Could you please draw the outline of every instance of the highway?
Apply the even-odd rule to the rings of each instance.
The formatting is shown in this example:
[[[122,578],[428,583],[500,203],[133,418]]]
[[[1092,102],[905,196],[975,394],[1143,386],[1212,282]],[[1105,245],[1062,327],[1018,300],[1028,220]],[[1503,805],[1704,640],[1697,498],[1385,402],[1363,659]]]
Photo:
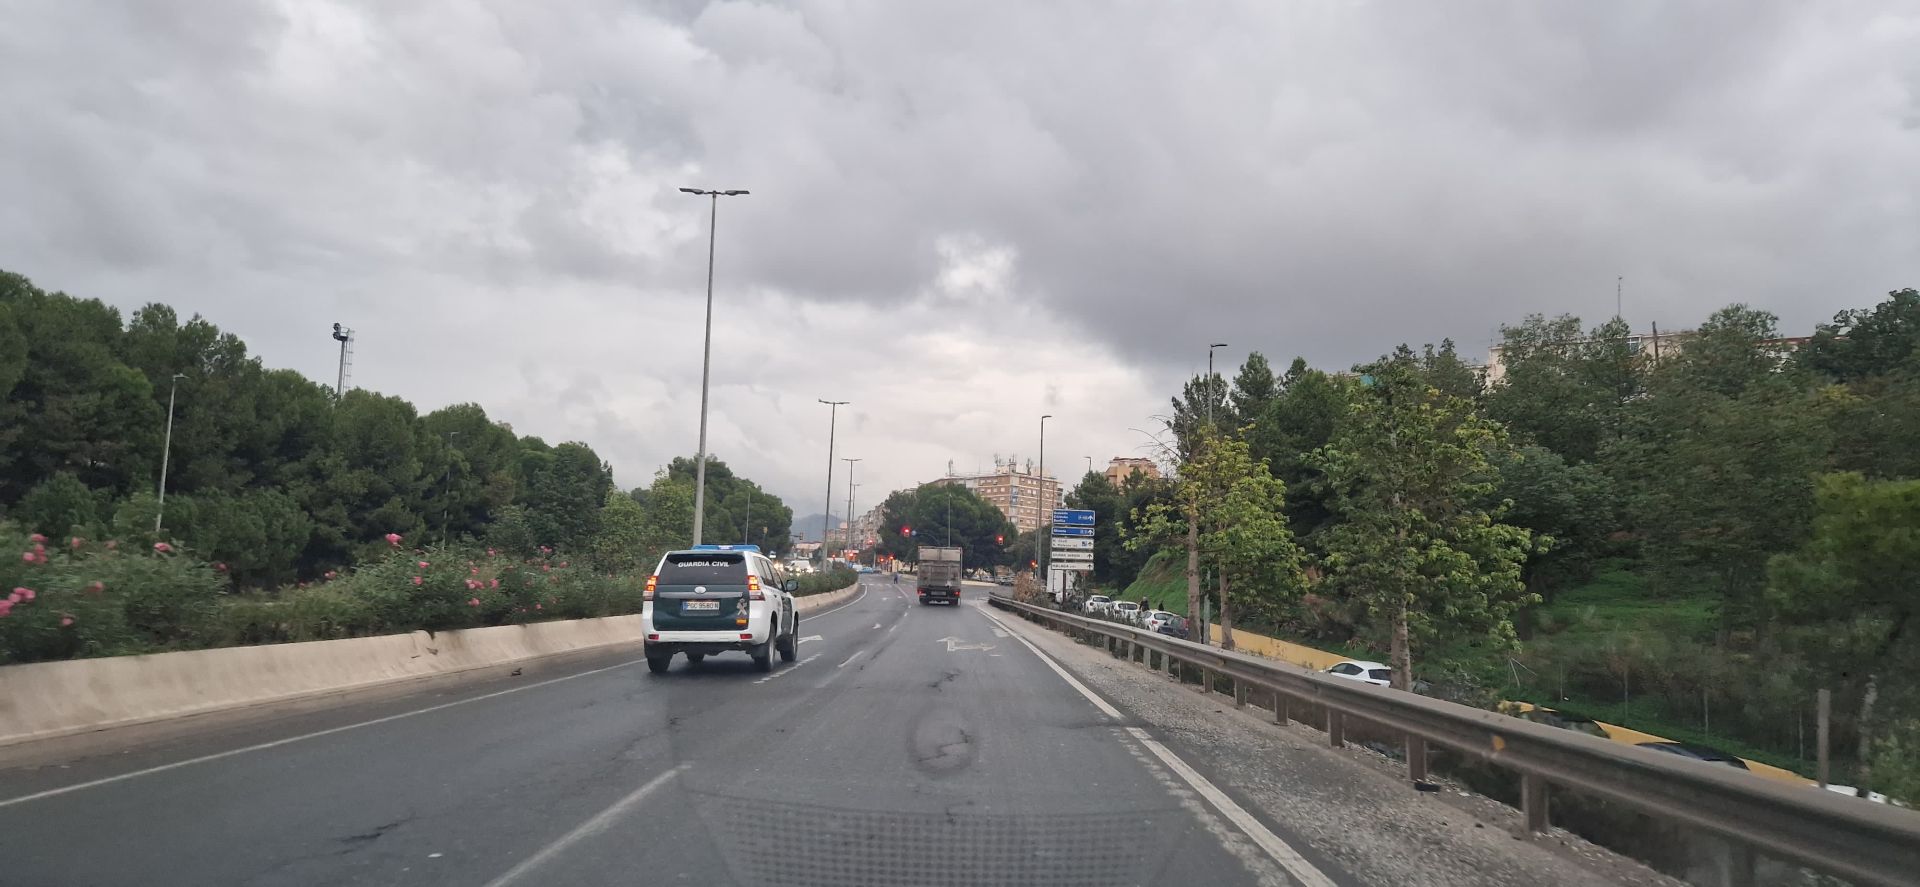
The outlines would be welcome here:
[[[0,885],[620,884],[1277,884],[1614,882],[1570,861],[1481,826],[1451,808],[1394,814],[1414,793],[1329,751],[1274,727],[1261,752],[1293,760],[1242,762],[1216,724],[1192,726],[1219,705],[1134,665],[1088,665],[1096,654],[979,606],[984,590],[959,607],[922,607],[885,577],[868,576],[856,598],[802,619],[799,660],[762,675],[740,654],[650,677],[635,645],[486,678],[173,732],[121,747],[0,756]],[[1297,773],[1274,793],[1271,775]]]

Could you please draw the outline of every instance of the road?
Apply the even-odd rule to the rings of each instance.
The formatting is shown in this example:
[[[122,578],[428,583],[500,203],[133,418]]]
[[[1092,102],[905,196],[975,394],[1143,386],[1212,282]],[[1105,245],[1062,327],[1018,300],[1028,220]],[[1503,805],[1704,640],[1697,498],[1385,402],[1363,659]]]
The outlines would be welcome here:
[[[803,618],[799,661],[762,675],[740,654],[650,677],[635,649],[611,651],[522,674],[194,732],[129,749],[0,770],[0,883],[25,885],[600,884],[1129,884],[1355,883],[1290,835],[1248,812],[1138,719],[1108,706],[977,605],[924,608],[884,577],[870,576],[849,603]]]

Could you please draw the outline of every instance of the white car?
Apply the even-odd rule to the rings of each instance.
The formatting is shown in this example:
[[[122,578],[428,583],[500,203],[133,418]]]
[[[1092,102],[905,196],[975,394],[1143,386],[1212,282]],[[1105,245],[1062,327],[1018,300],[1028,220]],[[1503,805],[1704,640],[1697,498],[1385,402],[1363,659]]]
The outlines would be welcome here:
[[[1119,601],[1111,604],[1108,612],[1112,618],[1123,622],[1132,623],[1137,622],[1140,612],[1139,604],[1131,601]]]
[[[1344,660],[1324,670],[1322,673],[1383,687],[1391,686],[1391,670],[1389,666],[1378,662],[1359,660]]]
[[[1161,627],[1178,618],[1178,614],[1162,610],[1149,610],[1141,617],[1140,624],[1145,630],[1158,632]]]
[[[1108,610],[1111,604],[1111,599],[1108,595],[1089,595],[1083,603],[1083,612],[1092,615],[1104,613]]]

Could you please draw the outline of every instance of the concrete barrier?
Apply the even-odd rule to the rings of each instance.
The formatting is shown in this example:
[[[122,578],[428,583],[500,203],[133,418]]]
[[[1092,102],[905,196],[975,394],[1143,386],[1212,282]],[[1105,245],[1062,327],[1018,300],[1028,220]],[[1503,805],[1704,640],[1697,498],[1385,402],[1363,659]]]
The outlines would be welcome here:
[[[641,617],[623,616],[323,641],[0,666],[0,746],[97,730],[370,687],[641,640]]]
[[[511,663],[575,651],[640,641],[643,633],[639,615],[346,639],[0,666],[0,746],[212,712],[297,699]],[[859,585],[795,600],[802,614],[840,604],[858,593]]]

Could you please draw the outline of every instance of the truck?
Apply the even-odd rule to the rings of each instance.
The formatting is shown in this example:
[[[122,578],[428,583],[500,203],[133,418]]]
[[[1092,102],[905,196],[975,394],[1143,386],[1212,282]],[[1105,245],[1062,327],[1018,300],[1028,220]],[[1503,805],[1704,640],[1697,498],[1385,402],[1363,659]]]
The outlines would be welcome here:
[[[920,603],[924,605],[934,603],[957,604],[960,600],[962,585],[962,550],[957,547],[920,546],[918,553],[919,563],[917,573],[916,586]]]

